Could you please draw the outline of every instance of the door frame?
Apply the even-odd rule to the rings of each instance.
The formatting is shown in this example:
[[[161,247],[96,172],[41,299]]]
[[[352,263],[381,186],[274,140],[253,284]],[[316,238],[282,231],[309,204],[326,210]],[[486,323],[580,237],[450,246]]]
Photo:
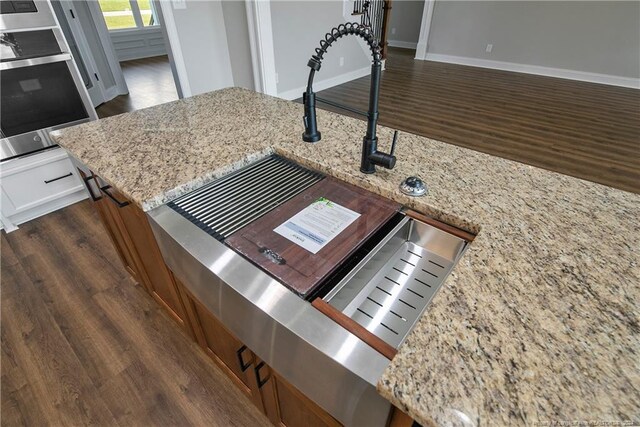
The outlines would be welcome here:
[[[177,41],[177,33],[172,13],[169,16],[170,22],[168,22],[164,15],[163,4],[167,2],[158,0],[152,0],[152,5],[159,23],[171,69],[175,87],[179,100],[191,94],[186,77],[186,67],[179,75],[176,60],[176,55],[179,55],[180,64],[184,65],[184,61],[182,57],[182,53],[179,46],[179,43],[174,42],[175,47],[172,45],[169,34],[170,29],[172,32],[172,37]],[[188,95],[185,95],[183,89],[183,84],[185,84],[188,91]],[[181,79],[181,73],[184,77]]]
[[[190,86],[185,62],[180,43],[174,16],[173,13],[173,8],[181,8],[186,7],[186,3],[182,3],[178,2],[173,6],[173,0],[157,0],[156,5],[156,11],[162,30],[165,41],[174,80],[179,98],[190,97],[192,93]]]
[[[273,96],[277,96],[277,84],[271,16],[270,2],[266,0],[244,0],[246,13],[252,62],[252,67],[255,90]],[[159,10],[163,20],[162,25],[166,34],[167,46],[179,96],[188,97],[192,95],[187,73],[187,69],[181,47],[173,13],[173,9],[182,9],[188,6],[189,0],[158,0]]]
[[[277,83],[277,78],[274,49],[270,2],[262,0],[246,0],[245,3],[246,10],[254,80],[254,84],[256,91],[274,96],[278,96]]]
[[[75,7],[71,0],[57,0],[62,12],[63,16],[79,51],[81,58],[76,58],[76,62],[82,61],[94,89],[97,93],[87,89],[93,108],[109,100],[105,86],[97,76],[97,66],[92,52],[81,25],[77,17],[79,16]],[[59,27],[61,22],[58,22]],[[55,18],[59,21],[58,17]]]
[[[425,60],[426,58],[428,47],[428,41],[433,18],[434,13],[435,1],[437,0],[425,0],[418,43],[416,49],[415,59],[421,60]]]
[[[119,95],[124,95],[129,93],[127,85],[112,43],[106,23],[102,14],[98,1],[88,1],[86,3],[97,32],[101,44],[111,71],[115,81],[115,86],[106,91],[107,98],[112,99]]]

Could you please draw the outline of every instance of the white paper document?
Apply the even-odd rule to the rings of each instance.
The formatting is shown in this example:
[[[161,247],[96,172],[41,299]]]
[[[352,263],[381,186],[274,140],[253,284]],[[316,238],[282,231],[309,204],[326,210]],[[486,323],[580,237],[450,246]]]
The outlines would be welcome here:
[[[273,230],[273,231],[312,253],[315,254],[357,219],[361,214],[334,203],[325,198],[320,198]]]

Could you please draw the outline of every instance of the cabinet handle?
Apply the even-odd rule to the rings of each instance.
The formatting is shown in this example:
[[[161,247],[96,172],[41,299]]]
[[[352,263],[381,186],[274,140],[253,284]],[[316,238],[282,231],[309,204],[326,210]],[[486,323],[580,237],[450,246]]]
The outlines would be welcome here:
[[[46,184],[50,184],[49,183],[63,179],[67,177],[69,177],[73,175],[72,172],[69,172],[68,174],[55,178],[48,180],[44,180],[45,185]]]
[[[242,355],[245,350],[247,350],[247,347],[248,346],[244,345],[236,352],[240,367],[242,371],[243,372],[247,370],[251,365],[251,362],[245,364],[243,360],[243,356]]]
[[[87,176],[83,177],[83,181],[88,191],[91,198],[94,202],[98,201],[102,199],[102,196],[95,196],[91,187],[90,182],[94,177],[92,174],[91,176]]]
[[[254,369],[255,374],[258,387],[258,389],[260,389],[268,382],[270,378],[270,374],[264,379],[260,379],[260,370],[265,364],[264,360],[257,365]]]
[[[120,208],[130,205],[129,201],[124,201],[122,202],[117,200],[108,190],[112,188],[110,185],[105,185],[107,186],[100,187],[100,191],[104,194],[110,199]]]

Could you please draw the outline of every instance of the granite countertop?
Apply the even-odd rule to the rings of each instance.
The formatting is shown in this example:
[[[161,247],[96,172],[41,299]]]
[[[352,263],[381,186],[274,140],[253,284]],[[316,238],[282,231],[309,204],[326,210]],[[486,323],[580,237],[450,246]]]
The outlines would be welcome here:
[[[60,145],[147,211],[239,166],[274,152],[392,199],[438,219],[479,234],[379,380],[378,392],[424,425],[550,425],[556,422],[640,422],[640,320],[638,312],[640,297],[640,196],[406,133],[399,134],[396,168],[365,176],[358,172],[365,122],[320,110],[317,118],[323,139],[315,145],[302,143],[301,105],[234,87],[58,131],[53,136]],[[410,200],[396,189],[400,181],[408,175],[420,175],[429,187],[429,196]],[[379,128],[381,150],[388,151],[392,130]]]

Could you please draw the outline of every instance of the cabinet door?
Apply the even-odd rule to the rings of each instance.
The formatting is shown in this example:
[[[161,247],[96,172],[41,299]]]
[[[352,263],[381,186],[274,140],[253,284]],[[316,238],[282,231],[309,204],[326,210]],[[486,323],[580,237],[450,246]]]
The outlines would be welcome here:
[[[254,403],[263,411],[262,401],[254,373],[255,357],[251,350],[223,326],[221,322],[191,295],[184,285],[176,279],[178,287],[186,306],[186,310],[197,342],[211,358]]]
[[[277,374],[267,365],[258,359],[255,368],[257,380],[259,385],[266,414],[274,425],[289,427],[336,427],[341,425],[338,421]]]
[[[411,417],[396,407],[392,407],[390,418],[388,425],[388,427],[420,427],[420,425],[415,422]]]
[[[160,305],[164,307],[171,317],[191,334],[185,319],[185,313],[183,304],[178,294],[172,275],[165,264],[146,216],[143,211],[131,203],[121,194],[109,186],[102,184],[97,176],[89,177],[80,171],[107,231],[125,267],[137,282],[141,284]],[[101,196],[97,196],[96,189],[100,190]]]
[[[98,197],[96,192],[99,192],[92,176],[87,176],[82,170],[78,169],[80,175],[87,187],[93,201],[92,204],[100,216],[101,221],[111,240],[113,245],[127,272],[133,277],[136,282],[146,286],[141,281],[138,271],[139,267],[136,265],[135,260],[130,248],[132,247],[131,243],[127,243],[126,229],[124,227],[118,216],[114,216],[111,212],[107,200]]]
[[[124,196],[114,189],[103,186],[101,190],[104,196],[103,200],[107,203],[112,216],[121,221],[127,232],[130,241],[134,248],[133,253],[135,259],[140,266],[140,278],[153,298],[161,304],[177,322],[184,326],[185,311],[171,274],[165,263],[146,216],[142,210],[127,200]]]

